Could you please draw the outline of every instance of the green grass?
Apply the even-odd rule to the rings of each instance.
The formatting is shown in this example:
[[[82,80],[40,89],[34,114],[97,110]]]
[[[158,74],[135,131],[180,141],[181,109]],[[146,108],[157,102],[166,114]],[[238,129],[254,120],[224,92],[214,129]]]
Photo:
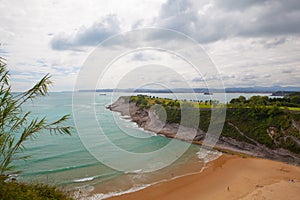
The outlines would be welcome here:
[[[208,109],[212,108],[212,105],[203,103],[197,103],[193,102],[194,108],[201,108],[199,109],[203,108]]]
[[[289,107],[279,106],[278,108],[282,110],[299,111],[300,111],[300,107]],[[236,107],[232,105],[229,105],[226,107],[231,108],[250,108],[250,106],[244,105],[240,107]],[[271,108],[275,106],[273,106],[264,106],[267,108]]]
[[[288,110],[293,111],[300,111],[300,108],[298,107],[287,107]],[[286,109],[283,107],[283,108],[279,107],[282,109]]]
[[[138,106],[141,106],[142,105],[146,107],[150,107],[156,104],[159,104],[168,107],[176,108],[180,108],[182,106],[187,106],[193,108],[198,108],[209,109],[213,107],[218,107],[225,106],[225,104],[220,104],[213,106],[209,101],[205,102],[197,102],[186,100],[177,100],[166,98],[152,97],[144,95],[140,95],[136,96],[131,96],[129,101],[136,102]]]

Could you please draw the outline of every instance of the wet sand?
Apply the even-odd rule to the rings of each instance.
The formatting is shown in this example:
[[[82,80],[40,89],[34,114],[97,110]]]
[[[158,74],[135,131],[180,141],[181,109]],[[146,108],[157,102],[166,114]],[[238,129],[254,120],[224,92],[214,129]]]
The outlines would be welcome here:
[[[210,163],[208,168],[201,173],[189,175],[172,180],[156,184],[139,191],[110,198],[108,199],[117,200],[151,200],[155,199],[168,200],[180,199],[187,200],[197,200],[202,199],[209,200],[211,199],[216,200],[241,199],[245,200],[262,199],[286,199],[293,200],[299,199],[300,193],[300,167],[294,166],[279,162],[264,159],[254,158],[243,158],[238,156],[228,155],[225,154],[216,160]]]

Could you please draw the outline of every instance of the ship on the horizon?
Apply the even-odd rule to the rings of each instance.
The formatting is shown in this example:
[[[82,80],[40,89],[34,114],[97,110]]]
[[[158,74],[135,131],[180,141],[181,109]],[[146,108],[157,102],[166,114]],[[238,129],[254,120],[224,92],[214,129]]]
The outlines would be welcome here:
[[[204,95],[213,95],[213,93],[209,92],[204,92]]]

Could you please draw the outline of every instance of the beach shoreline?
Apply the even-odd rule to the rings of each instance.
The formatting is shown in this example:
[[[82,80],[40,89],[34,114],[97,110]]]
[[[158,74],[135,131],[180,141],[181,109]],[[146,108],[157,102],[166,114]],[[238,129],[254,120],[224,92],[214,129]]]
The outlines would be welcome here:
[[[223,153],[212,150],[202,151],[195,145],[182,156],[183,158],[178,159],[179,162],[176,161],[170,165],[164,168],[151,172],[145,172],[139,171],[131,173],[125,173],[123,177],[107,182],[104,184],[97,184],[93,186],[93,190],[88,192],[85,195],[86,198],[81,199],[104,199],[124,194],[133,192],[144,189],[153,185],[172,180],[189,175],[196,174],[200,173],[205,170],[211,161],[219,158]],[[125,176],[131,176],[126,178]],[[131,182],[134,180],[136,182]],[[206,154],[206,156],[203,155]]]
[[[221,157],[210,162],[204,171],[157,183],[142,189],[111,197],[106,199],[119,200],[129,200],[141,199],[145,200],[156,199],[170,200],[177,199],[194,200],[203,199],[207,200],[240,199],[248,200],[253,199],[298,199],[300,192],[300,167],[282,162],[267,159],[265,155],[260,155],[261,151],[253,152],[248,150],[242,150],[238,148],[219,143],[213,148],[224,153]],[[106,108],[116,112],[120,112],[123,115],[130,116],[133,121],[146,130],[167,136],[165,137],[173,138],[178,128],[172,124],[166,124],[162,129],[158,130],[157,127],[160,127],[157,118],[152,116],[150,111],[146,112],[139,111],[135,104],[131,103],[128,104],[121,99]],[[194,141],[189,138],[176,138],[201,145],[203,141]],[[278,160],[286,162],[283,158]],[[196,135],[201,136],[201,132]],[[94,193],[97,193],[97,189],[95,189]],[[187,128],[186,132],[190,132]]]
[[[205,199],[207,200],[212,199],[216,200],[231,199],[242,199],[246,200],[255,199],[282,199],[297,200],[300,194],[300,167],[266,159],[256,158],[244,158],[239,156],[224,154],[219,158],[209,163],[209,166],[202,172],[177,178],[175,179],[155,184],[141,190],[130,193],[112,197],[107,199],[116,200],[129,200],[141,199],[145,200],[156,199],[161,199],[165,200],[178,199],[192,200]]]

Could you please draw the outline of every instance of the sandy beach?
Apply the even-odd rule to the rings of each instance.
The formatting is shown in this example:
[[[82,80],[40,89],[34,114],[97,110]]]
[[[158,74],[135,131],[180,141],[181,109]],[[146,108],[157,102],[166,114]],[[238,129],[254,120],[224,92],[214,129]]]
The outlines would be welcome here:
[[[189,200],[197,200],[201,199],[210,200],[226,200],[230,199],[257,200],[265,199],[280,200],[284,199],[289,200],[294,200],[299,199],[300,193],[300,166],[294,166],[279,162],[257,158],[243,158],[239,156],[229,155],[225,154],[216,160],[208,164],[208,168],[201,173],[186,176],[157,184],[136,192],[113,197],[108,199],[115,200],[151,200],[155,199],[168,200],[180,199]]]

